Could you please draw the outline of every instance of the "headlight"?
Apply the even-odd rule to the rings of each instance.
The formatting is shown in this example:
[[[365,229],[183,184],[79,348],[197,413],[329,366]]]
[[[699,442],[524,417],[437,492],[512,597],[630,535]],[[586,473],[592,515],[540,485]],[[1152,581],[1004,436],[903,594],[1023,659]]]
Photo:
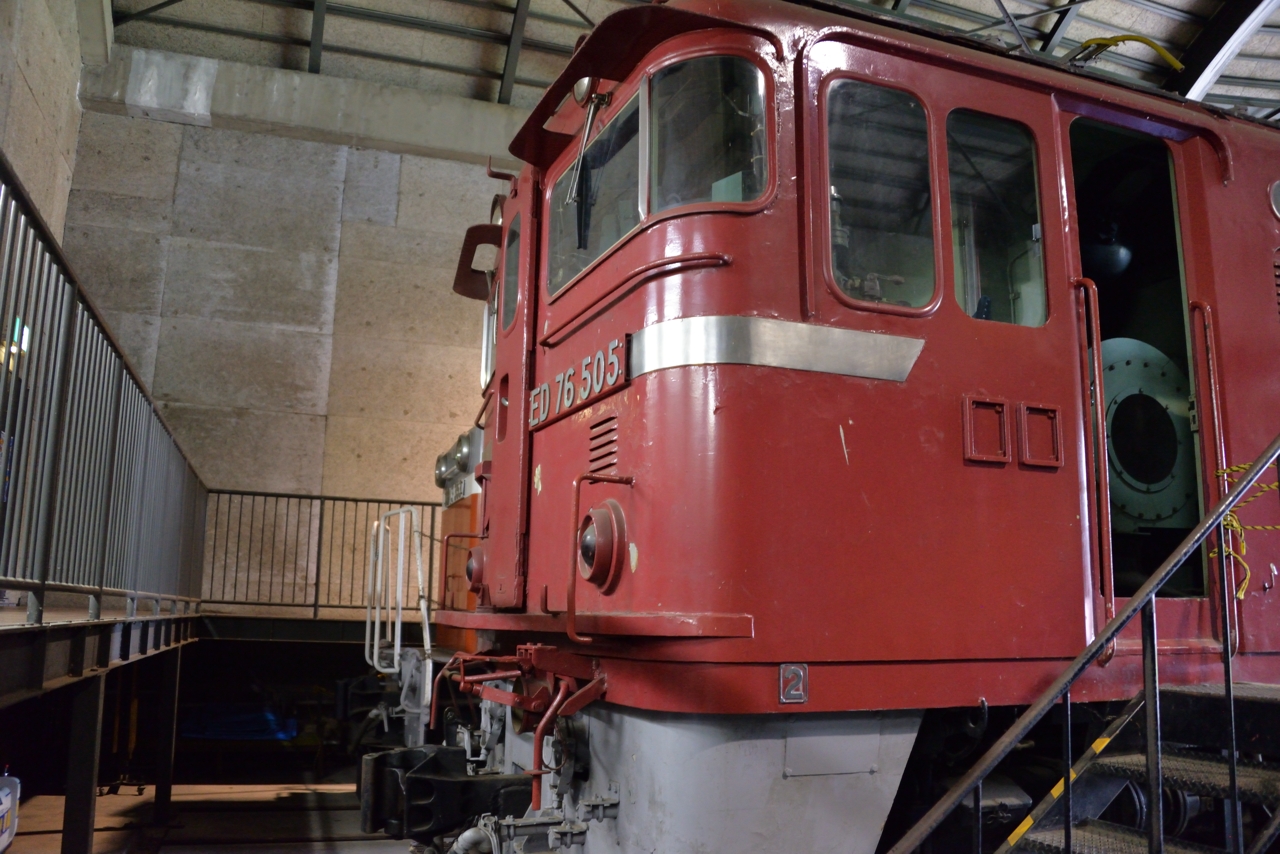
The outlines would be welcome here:
[[[578,546],[579,556],[578,567],[581,578],[599,587],[604,594],[612,593],[617,584],[628,553],[624,516],[621,506],[614,499],[608,499],[602,504],[590,510],[579,525]]]
[[[467,579],[473,591],[478,593],[483,584],[485,555],[483,546],[475,546],[469,552],[465,570]]]
[[[458,439],[453,449],[453,456],[455,464],[460,471],[467,471],[469,468],[468,464],[470,459],[471,448],[469,435],[464,433]]]
[[[435,483],[437,487],[443,489],[446,485],[449,467],[449,453],[438,455],[435,466]]]

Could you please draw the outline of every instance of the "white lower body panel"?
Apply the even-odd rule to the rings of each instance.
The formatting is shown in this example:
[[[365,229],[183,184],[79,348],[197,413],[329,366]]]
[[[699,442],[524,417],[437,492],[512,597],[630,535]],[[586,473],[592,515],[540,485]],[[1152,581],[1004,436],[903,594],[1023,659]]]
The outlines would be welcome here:
[[[607,795],[614,782],[620,801],[617,818],[590,822],[583,854],[747,854],[812,853],[873,854],[897,790],[920,724],[921,712],[876,712],[723,716],[650,713],[598,703],[583,712],[589,731],[590,777],[563,806],[569,816],[576,813],[576,799]],[[528,769],[531,764],[532,738],[515,736],[508,730],[506,764]],[[544,806],[555,806],[549,774],[544,780]],[[549,739],[546,760],[552,761]]]

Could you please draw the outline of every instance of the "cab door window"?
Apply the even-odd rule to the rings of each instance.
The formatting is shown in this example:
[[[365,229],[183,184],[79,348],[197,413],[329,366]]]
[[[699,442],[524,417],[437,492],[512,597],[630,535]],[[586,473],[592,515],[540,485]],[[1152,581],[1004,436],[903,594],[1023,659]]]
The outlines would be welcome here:
[[[974,318],[1030,326],[1042,326],[1046,319],[1046,297],[1034,141],[1029,129],[1017,122],[967,110],[955,110],[947,118],[947,132],[956,299],[967,314]]]
[[[932,303],[935,287],[933,226],[927,119],[919,100],[905,92],[852,79],[839,79],[829,87],[827,97],[827,128],[832,276],[841,294],[853,300],[907,308],[922,308]]]

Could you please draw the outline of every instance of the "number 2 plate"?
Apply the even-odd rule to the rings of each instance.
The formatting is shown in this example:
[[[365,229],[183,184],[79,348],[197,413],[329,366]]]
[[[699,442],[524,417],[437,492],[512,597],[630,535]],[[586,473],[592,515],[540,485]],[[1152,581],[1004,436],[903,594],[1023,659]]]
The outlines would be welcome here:
[[[807,703],[809,690],[809,677],[807,664],[793,663],[780,664],[779,679],[779,703],[788,704]]]

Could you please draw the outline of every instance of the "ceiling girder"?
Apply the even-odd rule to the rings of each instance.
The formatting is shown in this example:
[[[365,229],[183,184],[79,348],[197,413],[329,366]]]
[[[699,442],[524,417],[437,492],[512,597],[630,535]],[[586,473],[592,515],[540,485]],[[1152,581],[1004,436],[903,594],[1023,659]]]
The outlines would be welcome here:
[[[1060,45],[1067,30],[1071,25],[1079,13],[1079,6],[1072,6],[1060,13],[1041,44],[1040,51],[1047,55],[1052,55],[1056,49]]]
[[[1245,44],[1280,6],[1280,0],[1232,0],[1223,4],[1204,26],[1182,55],[1183,70],[1169,76],[1164,86],[1167,91],[1177,92],[1192,100],[1202,100]]]
[[[324,48],[325,53],[349,56],[406,65],[481,79],[500,80],[502,75],[498,72],[476,67],[467,67],[401,56],[334,44],[327,44]],[[310,43],[308,39],[252,31],[203,23],[198,21],[156,16],[151,22],[160,25],[294,47],[308,48]],[[544,89],[549,85],[549,81],[516,76],[516,84],[537,89]]]
[[[312,15],[312,26],[309,48],[308,73],[320,73],[321,67],[325,20],[327,0],[314,0]]]
[[[510,104],[514,90],[521,49],[524,38],[524,33],[529,12],[530,0],[517,0],[516,9],[513,18],[501,81],[499,86],[498,103],[503,104]]]
[[[162,0],[162,1],[133,13],[125,14],[113,14],[113,26],[120,26],[133,20],[143,18],[163,9],[180,2],[180,0]]]

